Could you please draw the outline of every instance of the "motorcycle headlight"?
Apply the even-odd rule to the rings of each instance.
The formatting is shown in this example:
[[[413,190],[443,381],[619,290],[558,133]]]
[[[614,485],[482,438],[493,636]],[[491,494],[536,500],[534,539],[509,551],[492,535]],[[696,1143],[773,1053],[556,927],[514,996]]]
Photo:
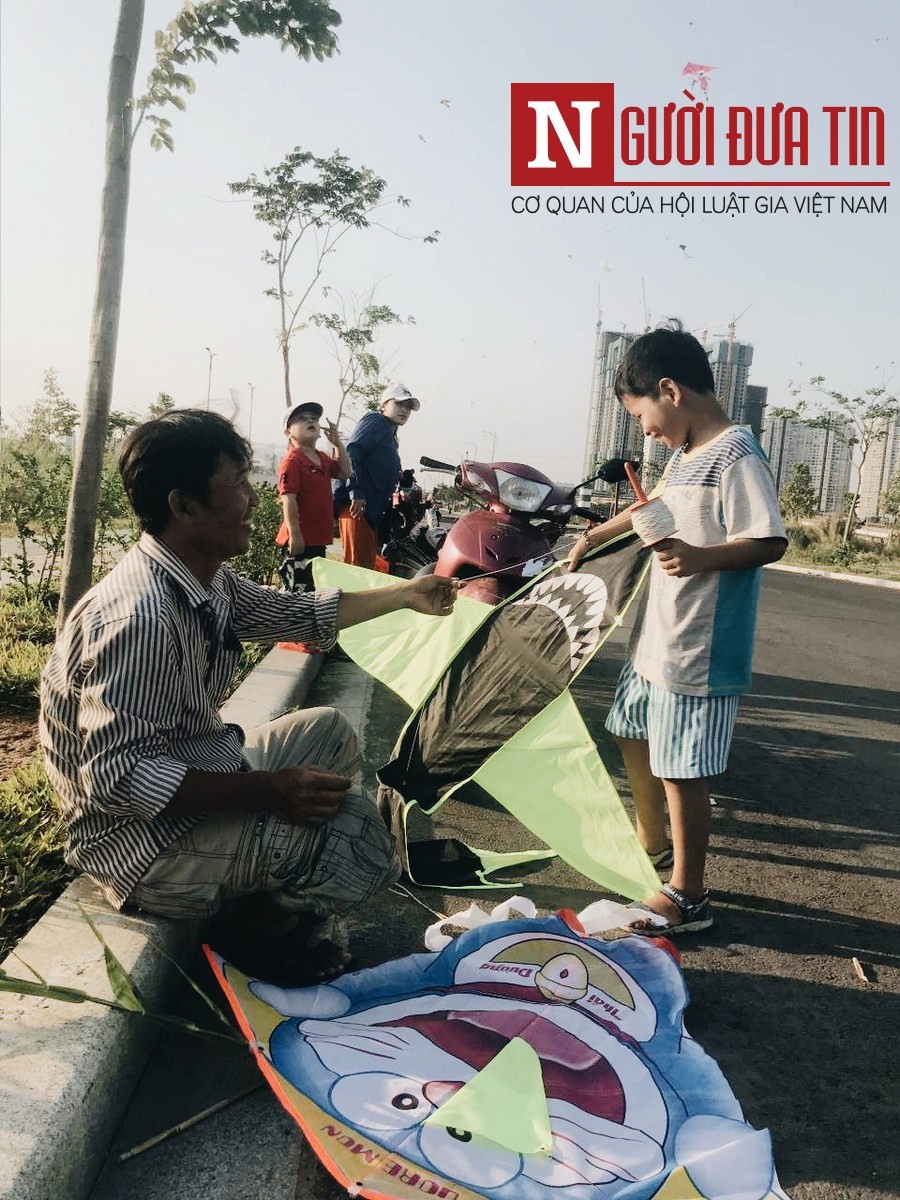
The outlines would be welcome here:
[[[522,478],[495,468],[498,485],[498,499],[509,508],[518,511],[532,513],[536,512],[551,490],[550,486]]]

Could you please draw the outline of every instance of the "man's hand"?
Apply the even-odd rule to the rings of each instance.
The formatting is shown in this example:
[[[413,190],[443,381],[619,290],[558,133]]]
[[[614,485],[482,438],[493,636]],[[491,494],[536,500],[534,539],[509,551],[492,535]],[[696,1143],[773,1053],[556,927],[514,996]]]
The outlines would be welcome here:
[[[662,569],[667,575],[678,578],[689,577],[708,569],[704,548],[691,545],[677,538],[668,538],[652,546]]]
[[[352,782],[350,778],[336,773],[328,769],[314,766],[300,766],[267,773],[267,781],[270,794],[266,799],[265,808],[281,820],[297,825],[316,825],[324,823],[338,811]]]
[[[458,588],[462,586],[462,581],[430,575],[409,581],[404,587],[406,606],[418,612],[428,615],[447,616],[453,609]]]
[[[366,504],[365,499],[352,499],[350,504],[349,511],[350,518],[358,519],[363,518],[365,514]]]

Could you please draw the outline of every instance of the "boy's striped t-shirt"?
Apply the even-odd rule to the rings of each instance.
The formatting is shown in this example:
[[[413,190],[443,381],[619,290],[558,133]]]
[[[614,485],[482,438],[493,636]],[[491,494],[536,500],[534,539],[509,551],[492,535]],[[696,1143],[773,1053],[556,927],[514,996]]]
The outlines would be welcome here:
[[[685,578],[668,577],[654,557],[645,614],[631,654],[636,673],[669,690],[689,695],[737,695],[749,690],[760,575],[760,568],[706,572]],[[669,463],[663,479],[662,496],[676,519],[676,538],[694,546],[710,546],[743,539],[785,538],[785,532],[772,475],[763,451],[750,431],[733,426],[693,452],[676,451]]]

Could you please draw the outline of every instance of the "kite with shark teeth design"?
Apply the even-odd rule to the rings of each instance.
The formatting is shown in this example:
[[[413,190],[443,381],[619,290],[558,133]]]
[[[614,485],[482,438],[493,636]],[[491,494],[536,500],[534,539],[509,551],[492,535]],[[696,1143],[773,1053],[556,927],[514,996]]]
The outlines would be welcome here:
[[[276,1095],[300,1125],[323,1164],[350,1194],[378,1200],[407,1200],[424,1195],[456,1200],[788,1200],[776,1177],[769,1134],[749,1127],[721,1071],[683,1028],[688,994],[672,945],[633,938],[604,942],[589,939],[573,912],[546,918],[491,922],[463,934],[439,953],[410,955],[312,988],[286,990],[249,979],[207,950],[212,965]]]
[[[643,899],[657,891],[659,880],[637,837],[568,687],[620,624],[635,600],[649,567],[648,551],[630,534],[609,542],[583,561],[578,573],[563,572],[556,563],[496,608],[460,596],[451,617],[439,621],[402,611],[367,623],[362,636],[353,628],[341,632],[340,643],[350,657],[406,700],[415,711],[400,735],[391,760],[378,771],[381,804],[390,814],[407,875],[415,883],[443,888],[510,887],[493,879],[492,871],[558,855],[593,882],[630,899]],[[407,817],[413,804],[431,813],[454,795],[473,800],[487,792],[551,849],[501,855],[454,840],[406,843]],[[390,584],[383,575],[320,558],[314,568],[317,585],[355,590]]]

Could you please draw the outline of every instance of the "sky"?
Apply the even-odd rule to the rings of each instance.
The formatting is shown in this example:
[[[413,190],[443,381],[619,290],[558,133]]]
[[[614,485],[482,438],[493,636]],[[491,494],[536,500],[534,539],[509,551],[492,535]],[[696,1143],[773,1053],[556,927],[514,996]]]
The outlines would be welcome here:
[[[284,407],[275,302],[262,294],[275,280],[260,259],[271,235],[226,185],[279,162],[296,145],[324,158],[337,149],[387,180],[389,194],[411,199],[385,218],[398,234],[374,227],[345,237],[321,282],[342,295],[369,293],[415,323],[386,329],[378,344],[390,380],[410,386],[423,404],[400,435],[404,466],[415,466],[421,454],[452,461],[463,456],[523,461],[573,485],[580,477],[589,413],[596,327],[639,329],[674,315],[698,333],[734,335],[756,347],[750,382],[768,386],[770,406],[790,404],[792,384],[818,374],[841,393],[900,384],[900,119],[895,82],[900,74],[900,11],[895,0],[846,3],[635,0],[627,5],[588,0],[454,0],[334,0],[341,17],[338,57],[308,64],[262,39],[191,71],[198,86],[183,115],[170,108],[176,152],[153,152],[142,131],[133,158],[125,279],[113,408],[142,415],[161,390],[182,406],[211,404],[248,431],[253,384],[252,436],[255,443],[278,443]],[[5,422],[20,420],[53,367],[66,394],[80,406],[85,386],[102,179],[106,86],[118,7],[114,0],[4,0],[0,17],[0,374]],[[515,188],[510,185],[510,83],[613,82],[617,107],[685,104],[683,66],[690,61],[712,66],[706,100],[723,113],[730,105],[800,105],[811,113],[811,156],[824,154],[822,106],[875,105],[886,113],[886,165],[852,173],[854,188],[833,189],[832,213],[797,212],[793,201],[810,189],[744,186],[754,168],[718,167],[690,177],[726,180],[749,199],[742,215],[700,211],[702,198],[721,205],[729,189],[694,187],[694,214],[660,210],[674,188]],[[338,405],[337,364],[325,339],[310,328],[292,346],[294,400],[318,400],[333,417]],[[524,195],[606,198],[606,212],[515,214],[511,200]],[[173,17],[177,0],[147,0],[138,81],[150,70],[153,34]],[[887,200],[887,212],[836,212],[841,193]],[[653,211],[611,213],[615,196],[648,199]],[[632,180],[684,178],[685,167],[620,174]],[[786,198],[789,212],[753,212],[757,195]],[[785,173],[768,167],[752,177],[776,180]],[[441,232],[436,245],[421,242],[433,229]],[[319,294],[312,310],[330,307]]]

